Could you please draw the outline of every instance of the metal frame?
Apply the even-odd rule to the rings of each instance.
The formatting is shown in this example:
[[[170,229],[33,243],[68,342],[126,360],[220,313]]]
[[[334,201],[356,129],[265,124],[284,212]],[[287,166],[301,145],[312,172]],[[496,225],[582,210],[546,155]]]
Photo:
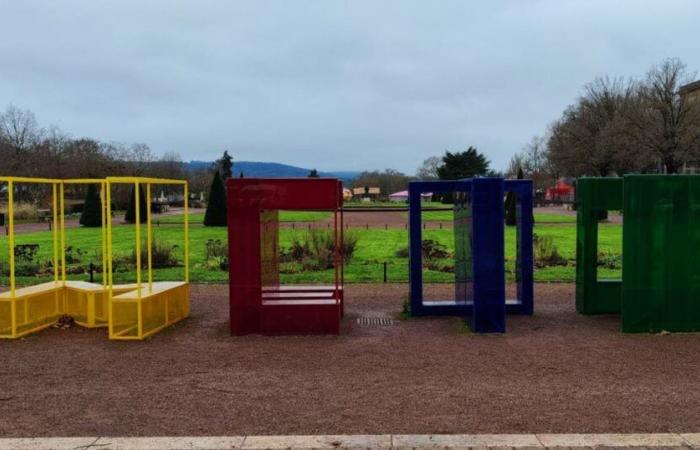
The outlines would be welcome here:
[[[341,242],[343,237],[342,185],[339,180],[326,178],[280,178],[276,179],[256,178],[232,178],[227,181],[227,207],[228,221],[230,288],[229,293],[231,335],[258,333],[276,335],[311,334],[338,334],[340,330],[340,320],[343,314],[343,259]],[[333,212],[334,244],[334,286],[279,286],[278,259],[266,257],[270,242],[277,242],[279,229],[275,213],[280,210],[325,210]],[[272,248],[276,253],[276,244]],[[272,212],[274,217],[267,217]]]
[[[533,314],[532,205],[532,182],[528,180],[504,180],[500,178],[476,178],[450,181],[432,181],[410,182],[409,187],[409,274],[411,315],[439,315],[471,316],[471,329],[477,332],[505,332],[505,314]],[[472,214],[470,242],[471,272],[471,292],[467,292],[463,299],[425,302],[423,296],[423,286],[421,194],[426,192],[439,193],[456,193],[466,197],[471,206]],[[517,231],[517,272],[518,292],[516,300],[505,300],[504,221],[504,195],[507,191],[517,195],[518,218]]]
[[[610,314],[619,313],[621,308],[622,286],[622,279],[598,279],[597,272],[598,250],[598,237],[599,217],[602,212],[623,209],[623,178],[579,178],[576,185],[577,223],[576,256],[576,308],[579,313],[588,314]]]
[[[146,177],[106,177],[105,182],[106,189],[107,245],[107,269],[109,304],[109,339],[140,339],[158,331],[158,329],[146,334],[143,333],[143,320],[142,316],[143,296],[143,288],[141,262],[141,229],[140,204],[140,185],[146,185],[147,219],[146,225],[147,239],[147,294],[153,293],[152,247],[151,198],[151,185],[182,185],[184,192],[184,235],[183,239],[184,257],[184,283],[189,284],[189,223],[188,184],[186,180],[152,178]],[[138,333],[136,337],[126,337],[114,332],[113,313],[114,282],[113,277],[113,239],[111,215],[111,186],[119,184],[133,185],[135,198],[135,224],[136,287],[137,297]]]
[[[622,332],[700,332],[700,280],[695,262],[700,248],[700,236],[697,232],[697,225],[700,219],[700,175],[627,175],[621,178],[582,178],[577,181],[577,250],[576,303],[577,311],[584,314],[620,313]],[[598,213],[608,210],[624,210],[622,230],[622,279],[602,280],[597,278],[598,248]]]
[[[147,335],[155,333],[158,329],[144,335],[142,331],[141,311],[143,296],[142,288],[140,203],[139,186],[145,183],[147,191],[147,201],[150,206],[151,185],[182,185],[184,192],[184,284],[184,291],[178,291],[176,295],[188,297],[189,269],[189,228],[188,185],[186,180],[163,179],[142,177],[111,177],[104,179],[60,179],[17,177],[0,177],[0,183],[8,184],[8,232],[10,272],[9,292],[12,335],[2,336],[14,338],[34,332],[52,325],[52,323],[43,323],[39,326],[17,333],[17,309],[16,299],[25,298],[25,311],[29,304],[29,298],[39,295],[56,295],[56,315],[62,311],[59,303],[66,288],[71,288],[66,276],[65,184],[99,184],[101,189],[100,193],[102,217],[101,237],[103,268],[102,290],[108,295],[108,315],[110,339],[141,339]],[[18,184],[46,184],[52,186],[53,225],[53,281],[37,287],[37,291],[17,296],[15,251],[14,188]],[[112,258],[113,252],[111,210],[111,184],[134,184],[136,195],[136,263],[137,281],[135,290],[128,286],[118,286],[120,292],[136,291],[139,316],[139,334],[135,337],[122,337],[112,334],[112,300],[114,293]],[[147,210],[147,240],[148,250],[147,283],[148,294],[153,293],[152,245],[151,211],[149,206]],[[84,326],[92,327],[97,325],[89,320]],[[88,295],[94,300],[94,294],[90,293]],[[88,305],[88,317],[91,309]],[[187,312],[190,306],[185,306]]]

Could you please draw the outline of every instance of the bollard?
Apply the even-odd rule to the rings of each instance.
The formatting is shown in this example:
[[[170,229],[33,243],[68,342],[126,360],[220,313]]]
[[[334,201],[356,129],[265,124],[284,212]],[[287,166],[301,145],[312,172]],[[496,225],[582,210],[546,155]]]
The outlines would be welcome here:
[[[385,230],[388,230],[388,224],[385,224]]]
[[[386,260],[383,264],[383,282],[386,283],[387,283],[387,264]]]
[[[441,221],[439,224],[439,229],[443,230],[441,229],[443,229],[443,224]]]

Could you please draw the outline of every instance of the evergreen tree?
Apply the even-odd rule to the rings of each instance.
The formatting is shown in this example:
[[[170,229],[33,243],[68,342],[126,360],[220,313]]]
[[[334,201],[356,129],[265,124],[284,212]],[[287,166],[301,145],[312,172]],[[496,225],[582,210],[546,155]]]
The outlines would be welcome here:
[[[307,177],[312,178],[320,178],[320,175],[316,169],[314,168],[315,169],[311,169]]]
[[[517,223],[517,214],[516,212],[517,202],[515,193],[511,192],[508,192],[506,197],[505,206],[505,224],[508,226],[515,226]],[[519,166],[517,174],[517,179],[524,179],[523,169]]]
[[[493,171],[490,170],[490,163],[484,154],[478,152],[476,148],[470,146],[466,151],[454,153],[447,151],[442,158],[442,163],[436,170],[438,176],[440,180],[456,180],[481,176],[486,176],[493,175]],[[452,203],[454,198],[453,193],[446,193],[437,195],[443,203]]]
[[[454,153],[447,151],[442,158],[442,163],[437,169],[437,174],[441,180],[455,180],[465,178],[473,178],[479,176],[485,176],[491,174],[490,163],[484,154],[480,153],[476,148],[470,146],[466,151]]]
[[[218,162],[219,167],[224,183],[227,178],[232,178],[233,158],[229,155],[228,151],[225,151],[222,157]]]
[[[97,191],[96,185],[90,183],[88,186],[83,208],[79,222],[82,225],[86,227],[102,227],[102,205],[100,197]]]
[[[142,185],[139,185],[139,218],[141,223],[147,223],[147,217],[148,207],[146,197]],[[135,186],[130,190],[129,200],[129,204],[128,208],[124,217],[125,222],[133,224],[136,222],[135,205]]]
[[[220,172],[217,169],[214,173],[211,185],[208,200],[207,208],[205,213],[204,222],[205,226],[227,226],[227,213],[226,196],[224,184],[222,180]]]

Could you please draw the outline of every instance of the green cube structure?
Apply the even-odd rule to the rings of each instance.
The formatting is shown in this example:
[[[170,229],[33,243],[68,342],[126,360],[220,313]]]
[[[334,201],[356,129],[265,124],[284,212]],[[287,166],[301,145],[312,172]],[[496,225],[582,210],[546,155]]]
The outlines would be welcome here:
[[[700,252],[700,176],[684,175],[630,175],[622,178],[582,178],[577,183],[577,278],[576,303],[578,311],[585,314],[621,313],[622,332],[700,331],[700,266],[696,263]],[[622,281],[613,282],[597,279],[597,222],[599,211],[621,209],[624,215],[623,228],[623,270]]]
[[[577,181],[576,188],[577,218],[576,263],[576,307],[578,312],[585,314],[595,314],[620,313],[621,306],[622,280],[614,280],[598,279],[597,274],[598,252],[598,226],[600,214],[606,211],[623,209],[623,178],[582,178]]]

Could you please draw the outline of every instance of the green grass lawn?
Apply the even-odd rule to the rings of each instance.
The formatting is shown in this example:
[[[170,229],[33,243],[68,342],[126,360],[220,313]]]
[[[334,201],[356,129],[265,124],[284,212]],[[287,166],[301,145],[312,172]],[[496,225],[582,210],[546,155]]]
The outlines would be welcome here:
[[[575,224],[576,220],[576,216],[572,215],[545,213],[534,213],[534,218],[536,223],[565,223]],[[440,221],[449,222],[453,220],[453,211],[427,211],[423,210],[421,215],[423,221]]]
[[[358,236],[359,240],[353,259],[345,268],[346,282],[381,282],[383,277],[382,263],[387,262],[389,282],[405,282],[408,278],[408,259],[395,256],[397,251],[408,246],[407,231],[402,229],[358,229],[349,231]],[[535,233],[540,236],[551,236],[561,255],[570,260],[569,265],[543,268],[535,271],[535,281],[573,281],[575,277],[575,225],[535,225]],[[191,280],[195,282],[227,282],[227,273],[207,265],[205,253],[205,244],[208,239],[226,240],[226,228],[192,227],[190,231],[191,267]],[[100,229],[68,229],[66,245],[86,251],[83,262],[100,262]],[[621,253],[622,227],[615,224],[601,224],[599,230],[599,248],[601,252]],[[16,236],[16,244],[40,244],[39,256],[41,260],[51,259],[53,245],[51,233],[47,232],[30,233]],[[132,253],[134,238],[134,226],[120,225],[114,227],[114,256],[125,256]],[[182,260],[182,227],[178,225],[154,227],[154,236],[157,240],[178,246],[174,251]],[[333,278],[332,270],[282,275],[282,282],[330,282]],[[436,230],[424,230],[424,239],[434,239],[442,243],[451,250],[455,247],[452,230]],[[506,231],[506,254],[507,266],[512,270],[515,252],[515,230],[509,226]],[[182,268],[155,269],[155,280],[176,280],[182,278]],[[452,282],[454,274],[425,270],[425,280],[429,282]],[[287,247],[295,233],[305,233],[299,230],[281,229],[280,234],[280,247]],[[8,259],[7,236],[0,236],[0,264],[4,264],[6,269]],[[134,281],[134,274],[118,272],[114,276],[119,281]],[[608,277],[620,277],[620,270],[600,270],[601,275]],[[36,278],[18,277],[19,284],[32,284],[38,282]],[[86,279],[86,275],[78,274],[69,276],[75,279]],[[7,277],[0,278],[0,285],[7,285]],[[145,229],[142,233],[145,240]]]

